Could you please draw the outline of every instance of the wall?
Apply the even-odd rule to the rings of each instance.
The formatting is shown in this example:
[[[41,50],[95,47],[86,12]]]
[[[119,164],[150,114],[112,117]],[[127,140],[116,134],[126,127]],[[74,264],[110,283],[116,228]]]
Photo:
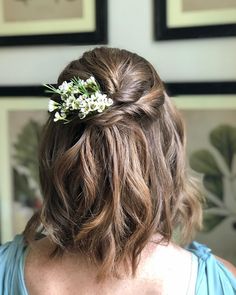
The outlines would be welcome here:
[[[208,80],[236,80],[236,60],[235,56],[236,48],[236,37],[208,39],[171,41],[159,42],[153,40],[152,31],[153,20],[152,0],[108,0],[109,8],[109,20],[108,24],[109,36],[109,46],[122,47],[137,52],[153,63],[163,79],[167,81]],[[92,47],[86,46],[30,46],[26,47],[4,47],[0,48],[0,85],[19,84],[32,84],[51,83],[55,82],[58,74],[69,61],[80,56],[83,52]]]

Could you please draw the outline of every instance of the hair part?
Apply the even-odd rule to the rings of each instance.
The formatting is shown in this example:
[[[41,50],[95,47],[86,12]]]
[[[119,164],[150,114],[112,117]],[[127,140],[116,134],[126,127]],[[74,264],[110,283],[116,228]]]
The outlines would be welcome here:
[[[98,267],[98,280],[103,280],[111,275],[119,278],[123,264],[128,268],[128,272],[135,276],[141,252],[155,234],[160,234],[165,242],[169,242],[175,229],[180,229],[183,244],[191,239],[194,230],[201,226],[201,198],[198,190],[186,172],[185,163],[185,135],[183,123],[180,115],[165,92],[162,82],[151,64],[136,54],[123,50],[100,47],[85,53],[80,59],[72,61],[59,76],[58,85],[75,77],[86,79],[92,75],[99,83],[103,92],[113,99],[114,104],[103,113],[80,120],[73,120],[70,124],[54,123],[52,113],[45,126],[40,149],[40,179],[44,202],[40,211],[34,215],[27,225],[25,235],[27,241],[31,243],[40,226],[57,246],[54,255],[61,254],[68,250],[81,252],[94,264]]]

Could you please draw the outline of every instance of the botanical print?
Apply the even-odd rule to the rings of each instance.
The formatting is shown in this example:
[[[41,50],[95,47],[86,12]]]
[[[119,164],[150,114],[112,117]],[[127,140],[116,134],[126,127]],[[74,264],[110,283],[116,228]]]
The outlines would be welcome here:
[[[183,11],[189,11],[208,10],[223,9],[236,8],[236,1],[234,0],[192,0],[181,0],[183,1],[182,3]]]
[[[78,18],[83,18],[83,0],[22,0],[3,0],[3,17],[6,22],[22,22],[26,21],[47,20],[54,20]]]
[[[37,111],[11,111],[9,114],[9,128],[10,136],[11,158],[12,189],[13,209],[13,233],[16,234],[22,232],[26,223],[32,215],[42,204],[42,198],[39,187],[38,164],[38,145],[43,123],[45,119],[45,112]]]
[[[206,201],[204,213],[204,224],[203,231],[197,236],[197,240],[210,246],[215,253],[236,263],[236,111],[205,111],[201,110],[189,111],[182,111],[186,121],[188,141],[187,144],[187,151],[189,159],[189,166],[200,175],[203,185],[206,197]]]

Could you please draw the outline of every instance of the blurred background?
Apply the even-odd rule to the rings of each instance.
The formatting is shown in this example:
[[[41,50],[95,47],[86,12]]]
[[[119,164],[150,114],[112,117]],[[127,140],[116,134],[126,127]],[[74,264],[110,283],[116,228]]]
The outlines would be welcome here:
[[[174,99],[185,119],[188,134],[187,155],[189,159],[189,167],[202,182],[207,199],[203,232],[197,236],[197,240],[207,244],[219,255],[236,263],[236,85],[236,0],[219,1],[215,0],[196,1],[190,0],[43,0],[0,0],[0,168],[0,190],[1,220],[0,227],[1,241],[5,242],[21,231],[33,212],[41,207],[42,199],[38,183],[37,166],[37,147],[41,129],[46,117],[47,99],[42,97],[43,93],[39,85],[56,82],[58,75],[71,60],[76,59],[89,49],[102,45],[123,48],[138,53],[150,61],[175,95]],[[171,88],[171,83],[179,85],[177,89]]]

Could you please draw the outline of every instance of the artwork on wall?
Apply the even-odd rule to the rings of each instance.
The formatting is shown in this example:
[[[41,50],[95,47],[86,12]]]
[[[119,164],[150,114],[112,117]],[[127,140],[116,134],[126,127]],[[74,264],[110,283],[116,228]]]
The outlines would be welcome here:
[[[200,178],[206,198],[204,214],[203,231],[197,234],[196,240],[209,246],[215,254],[224,258],[236,264],[236,165],[236,95],[203,95],[201,96],[187,95],[185,96],[177,96],[175,100],[178,107],[180,109],[185,121],[187,132],[187,154],[189,161],[189,166],[195,177]],[[223,239],[224,243],[220,243]]]
[[[107,43],[107,0],[42,0],[38,1],[34,0],[0,0],[0,46],[16,45],[55,44],[103,44]]]
[[[154,34],[156,40],[182,39],[191,38],[221,37],[236,36],[236,1],[232,0],[226,0],[222,1],[218,0],[210,0],[206,1],[202,0],[197,1],[191,0],[154,0]]]
[[[45,98],[7,98],[0,98],[0,136],[1,140],[0,153],[0,160],[1,164],[0,169],[0,201],[1,223],[0,221],[1,242],[5,242],[13,238],[14,235],[22,232],[27,222],[34,212],[39,209],[42,203],[42,197],[40,192],[38,174],[38,144],[43,124],[47,116],[47,106],[48,100]]]
[[[209,82],[207,83],[166,83],[169,93],[174,94],[173,98],[184,117],[186,123],[188,140],[187,145],[187,153],[189,160],[189,167],[195,175],[203,180],[204,189],[207,197],[204,225],[204,231],[198,234],[196,239],[200,242],[205,243],[218,255],[236,263],[236,177],[236,82]],[[2,243],[13,238],[15,233],[19,233],[23,228],[33,212],[41,206],[42,199],[39,188],[37,170],[37,145],[42,125],[47,115],[47,107],[48,99],[43,97],[44,88],[37,86],[19,87],[0,87],[0,136],[1,140],[0,151],[0,212],[1,218],[0,227]],[[220,243],[223,239],[226,243]]]

